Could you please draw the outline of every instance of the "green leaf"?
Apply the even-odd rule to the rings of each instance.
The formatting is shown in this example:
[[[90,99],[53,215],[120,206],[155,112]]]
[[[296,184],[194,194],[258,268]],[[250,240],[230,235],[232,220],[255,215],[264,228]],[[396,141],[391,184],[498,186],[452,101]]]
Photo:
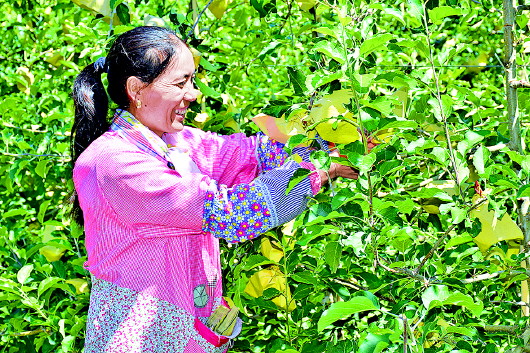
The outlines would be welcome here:
[[[418,125],[415,121],[409,120],[398,120],[396,121],[392,121],[378,128],[380,129],[378,130],[385,129],[395,128],[400,129],[414,129],[418,127]]]
[[[270,100],[265,106],[262,110],[263,113],[277,118],[281,118],[290,108],[292,105],[292,103],[278,100]]]
[[[308,95],[307,94],[307,88],[305,84],[305,78],[303,74],[298,70],[292,67],[287,67],[287,69],[289,80],[293,89],[295,93],[295,95],[302,96]]]
[[[315,285],[319,283],[319,281],[317,277],[315,277],[314,273],[313,273],[309,271],[305,271],[296,273],[293,274],[289,277],[296,281],[302,283],[311,284]]]
[[[465,134],[465,139],[462,141],[458,143],[458,145],[457,149],[462,155],[466,155],[468,151],[485,138],[481,135],[472,131],[467,131]]]
[[[485,172],[485,165],[487,161],[488,161],[491,154],[491,152],[485,147],[481,145],[477,149],[473,155],[473,159],[472,162],[474,167],[475,167],[478,174],[484,174]]]
[[[319,33],[332,36],[333,37],[338,40],[338,36],[336,30],[328,27],[318,27],[320,28],[313,29],[313,31]]]
[[[355,192],[349,189],[340,189],[333,197],[331,204],[332,208],[332,209],[336,210],[337,209],[347,202],[358,196]]]
[[[446,166],[449,159],[449,152],[444,148],[438,147],[434,147],[430,155],[431,155],[435,158],[432,158],[441,164],[441,165]]]
[[[477,303],[474,302],[471,296],[459,292],[455,292],[445,299],[443,302],[444,305],[456,305],[464,307],[468,309],[476,316],[480,316],[482,313],[484,308],[482,302],[480,301]]]
[[[348,159],[360,172],[365,173],[371,170],[371,169],[377,158],[375,153],[370,153],[365,155],[361,155],[354,153],[348,153],[347,155]]]
[[[423,9],[421,0],[407,0],[406,2],[408,6],[409,10],[406,12],[409,14],[421,24],[422,24],[423,13]]]
[[[44,217],[47,210],[51,202],[51,200],[47,200],[43,202],[42,202],[40,206],[39,207],[39,211],[37,217],[38,220],[41,224],[44,223]]]
[[[296,134],[298,135],[290,136],[284,148],[287,153],[292,153],[292,150],[296,147],[308,141],[308,137],[302,134]]]
[[[128,6],[123,3],[121,3],[117,6],[116,11],[116,13],[122,24],[126,25],[130,24],[130,21],[131,19]]]
[[[378,111],[382,114],[386,116],[387,116],[391,114],[393,109],[392,101],[388,99],[385,97],[379,97],[371,101],[361,102],[364,106],[365,107],[371,108]]]
[[[526,184],[528,185],[523,185],[519,190],[516,198],[525,197],[530,197],[530,185]]]
[[[274,4],[274,3],[266,1],[258,0],[250,0],[250,3],[259,14],[260,17],[262,18],[266,16],[270,13],[272,12],[276,12],[276,8]]]
[[[117,5],[121,4],[124,1],[122,0],[110,0],[109,4],[111,9],[115,9]]]
[[[219,70],[220,68],[221,67],[217,64],[209,62],[205,57],[201,57],[200,62],[200,66],[206,70],[208,71],[215,72]]]
[[[344,319],[353,314],[364,311],[375,310],[379,310],[369,298],[362,296],[357,296],[346,302],[337,302],[332,304],[328,310],[324,311],[317,324],[318,332],[322,332],[325,328],[334,322],[338,320]]]
[[[277,41],[272,41],[266,46],[262,49],[258,55],[258,59],[259,59],[262,61],[270,55],[268,54],[270,54],[277,50],[278,47],[282,45],[282,43]]]
[[[395,206],[398,208],[401,213],[410,214],[416,207],[416,205],[412,199],[408,198],[407,199],[398,201],[395,202]]]
[[[434,301],[442,302],[450,296],[450,293],[448,287],[444,285],[432,285],[426,289],[422,295],[422,303],[426,309],[431,309],[431,303]]]
[[[313,50],[320,52],[335,60],[341,64],[344,64],[346,61],[346,54],[343,48],[339,44],[326,41],[319,41],[313,48]]]
[[[296,289],[292,297],[295,300],[303,300],[307,299],[310,294],[315,292],[316,290],[315,285],[299,284]]]
[[[52,287],[59,282],[63,281],[62,280],[61,278],[57,277],[48,277],[41,281],[38,288],[38,295],[39,297],[47,290]]]
[[[258,266],[273,264],[277,264],[273,261],[272,261],[264,256],[260,255],[249,255],[245,260],[243,268],[245,270],[249,270]]]
[[[458,234],[453,236],[449,239],[445,245],[445,249],[449,249],[452,247],[471,242],[474,239],[469,234],[465,233],[466,234]]]
[[[480,316],[483,310],[483,306],[482,302],[475,303],[471,297],[471,296],[458,292],[450,292],[447,286],[443,285],[433,285],[425,290],[422,296],[422,301],[426,309],[430,309],[434,307],[438,307],[444,305],[456,305],[464,307],[468,309],[476,316]]]
[[[205,84],[199,79],[198,78],[195,82],[195,83],[200,90],[205,96],[217,99],[221,98],[221,94],[215,90],[209,87]]]
[[[327,244],[326,245],[325,250],[325,254],[324,258],[326,263],[327,263],[330,268],[332,273],[335,273],[340,263],[340,259],[342,252],[342,248],[341,244],[335,241],[332,241]]]
[[[311,163],[313,163],[317,169],[327,170],[330,168],[331,164],[331,159],[328,153],[324,151],[320,150],[316,151],[315,151],[310,154],[310,159]]]
[[[449,16],[462,15],[462,10],[463,9],[454,7],[446,6],[440,6],[428,11],[430,20],[435,24],[441,24],[444,18]]]
[[[380,164],[378,164],[377,168],[382,176],[384,176],[392,172],[403,168],[403,164],[400,161],[394,160],[390,161],[386,161]]]
[[[4,219],[11,217],[17,217],[15,216],[25,215],[29,213],[26,209],[18,208],[20,209],[13,209],[6,212],[2,215]]]
[[[376,50],[380,48],[386,48],[386,43],[395,37],[393,35],[389,33],[385,33],[366,40],[361,44],[360,49],[360,55],[367,55]]]
[[[17,280],[20,284],[24,284],[29,277],[34,268],[34,266],[33,264],[29,264],[24,266],[17,272]]]
[[[362,342],[359,347],[358,353],[377,353],[381,352],[389,345],[390,339],[389,340],[390,335],[389,333],[378,335],[379,334],[374,334],[370,332]]]
[[[339,71],[334,73],[317,72],[316,74],[308,75],[306,78],[306,86],[311,88],[311,91],[315,91],[322,86],[331,82],[337,80],[341,79],[343,77],[343,73]]]
[[[440,106],[440,102],[436,98],[432,98],[428,101],[432,108],[435,116],[438,121],[442,122],[446,119],[449,118],[452,113],[453,109],[453,100],[450,96],[442,95],[441,100],[441,109]]]
[[[530,156],[526,156],[522,159],[521,164],[521,166],[523,170],[527,173],[530,173]]]
[[[298,168],[294,173],[290,179],[286,190],[285,193],[287,196],[291,191],[292,189],[312,173],[312,171],[308,169],[302,168]]]
[[[459,207],[454,206],[450,209],[451,211],[452,224],[457,224],[463,221],[467,218],[467,210]]]

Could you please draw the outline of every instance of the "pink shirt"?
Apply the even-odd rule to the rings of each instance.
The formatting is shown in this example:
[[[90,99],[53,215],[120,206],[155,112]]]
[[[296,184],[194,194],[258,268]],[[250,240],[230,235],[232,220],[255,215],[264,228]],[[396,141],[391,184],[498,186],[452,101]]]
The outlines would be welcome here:
[[[114,131],[107,132],[91,144],[79,157],[74,168],[74,181],[84,215],[86,243],[88,258],[85,266],[95,278],[149,298],[155,298],[168,303],[193,318],[207,318],[222,301],[221,268],[219,258],[219,240],[209,232],[204,232],[204,207],[207,193],[218,192],[220,184],[229,188],[237,184],[251,183],[263,169],[257,154],[259,136],[247,137],[242,134],[223,136],[186,127],[181,133],[165,136],[166,142],[187,150],[201,173],[182,173],[168,168],[166,161],[144,152],[131,142]],[[94,308],[88,319],[95,318],[89,326],[92,330],[97,330],[97,312]],[[320,188],[320,179],[312,177],[311,189],[315,192]],[[87,341],[92,333],[87,332]],[[107,350],[115,353],[121,350]]]

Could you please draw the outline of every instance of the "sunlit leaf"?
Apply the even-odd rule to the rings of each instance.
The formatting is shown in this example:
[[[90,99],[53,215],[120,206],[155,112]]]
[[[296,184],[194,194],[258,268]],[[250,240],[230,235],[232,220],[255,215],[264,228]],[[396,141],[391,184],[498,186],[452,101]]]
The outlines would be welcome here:
[[[330,267],[332,273],[335,273],[337,269],[340,262],[341,252],[342,254],[342,248],[340,244],[340,243],[333,241],[326,244],[325,250],[325,254],[324,258],[326,262]]]
[[[365,311],[375,310],[379,310],[369,298],[363,296],[353,297],[350,301],[333,303],[322,315],[318,321],[318,331],[321,332],[328,326],[337,320],[344,319],[355,313]]]
[[[17,280],[20,284],[24,284],[30,276],[34,268],[34,266],[33,264],[29,264],[24,266],[17,272]]]
[[[430,10],[428,10],[430,20],[435,24],[440,24],[445,17],[458,15],[462,15],[462,9],[457,7],[445,6],[441,6]]]
[[[341,47],[338,43],[327,41],[319,41],[313,48],[313,50],[320,52],[342,64],[346,63],[346,54],[343,47]]]
[[[296,309],[296,303],[292,300],[290,288],[287,284],[285,275],[275,266],[272,266],[268,268],[258,271],[251,276],[245,289],[246,293],[255,298],[260,297],[264,294],[264,291],[270,288],[273,288],[279,291],[279,295],[271,300],[280,308],[289,311]]]
[[[385,33],[366,40],[361,44],[360,49],[360,54],[363,55],[367,55],[374,51],[379,49],[385,47],[385,46],[387,42],[394,38],[394,36],[393,35],[389,33]]]

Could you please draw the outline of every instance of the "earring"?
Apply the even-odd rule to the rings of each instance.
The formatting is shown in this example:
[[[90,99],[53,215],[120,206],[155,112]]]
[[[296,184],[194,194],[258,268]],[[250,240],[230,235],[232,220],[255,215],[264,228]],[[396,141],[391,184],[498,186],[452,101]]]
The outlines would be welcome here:
[[[136,108],[141,108],[142,104],[140,100],[136,100]]]

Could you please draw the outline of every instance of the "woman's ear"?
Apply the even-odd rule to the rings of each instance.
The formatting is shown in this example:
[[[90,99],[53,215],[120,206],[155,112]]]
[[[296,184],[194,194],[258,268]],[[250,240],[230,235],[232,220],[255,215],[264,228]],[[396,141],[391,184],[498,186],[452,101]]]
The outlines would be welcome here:
[[[137,97],[141,89],[145,87],[145,83],[135,76],[129,76],[126,82],[126,88],[128,97],[131,102],[135,100]]]

